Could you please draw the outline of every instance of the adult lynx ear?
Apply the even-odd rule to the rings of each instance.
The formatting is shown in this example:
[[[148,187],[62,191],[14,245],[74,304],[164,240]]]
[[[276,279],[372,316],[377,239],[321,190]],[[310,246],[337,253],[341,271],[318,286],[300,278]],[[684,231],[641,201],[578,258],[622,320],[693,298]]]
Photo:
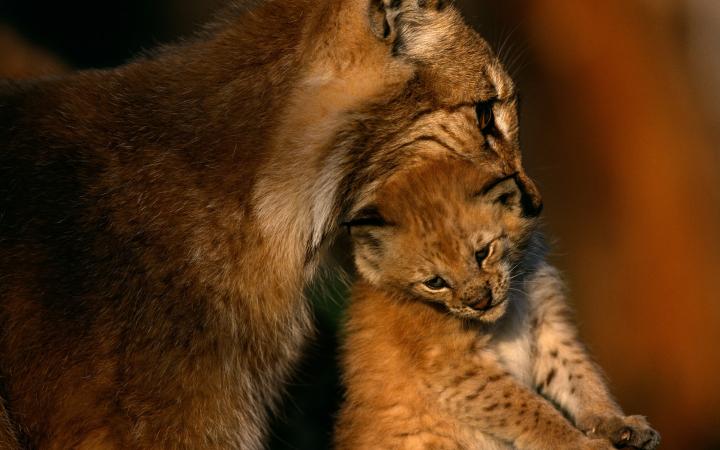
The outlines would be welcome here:
[[[370,26],[373,33],[380,39],[390,42],[394,40],[397,36],[401,12],[416,12],[419,10],[432,10],[441,11],[450,4],[450,0],[370,0],[369,13]]]
[[[396,28],[395,20],[399,11],[400,1],[387,2],[383,0],[370,0],[369,11],[370,28],[375,36],[382,40],[391,41],[395,38]]]

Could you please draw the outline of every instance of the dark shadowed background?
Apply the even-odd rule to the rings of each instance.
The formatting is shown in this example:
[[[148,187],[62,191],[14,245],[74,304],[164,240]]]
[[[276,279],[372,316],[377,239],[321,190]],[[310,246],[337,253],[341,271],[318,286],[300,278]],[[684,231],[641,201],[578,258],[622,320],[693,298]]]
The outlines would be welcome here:
[[[720,2],[716,0],[468,0],[459,2],[467,17],[498,50],[518,83],[522,96],[523,145],[527,169],[544,191],[547,232],[555,241],[552,260],[566,272],[583,337],[609,377],[613,390],[628,413],[646,414],[663,436],[663,449],[720,450],[720,156]],[[0,65],[13,66],[18,77],[26,68],[22,57],[14,58],[3,45],[14,39],[12,28],[39,49],[50,49],[59,59],[46,61],[48,73],[65,64],[76,68],[105,67],[120,64],[140,51],[188,35],[205,21],[221,0],[136,0],[78,1],[0,0]],[[335,362],[338,332],[345,295],[342,287],[332,282],[314,291],[319,332],[273,426],[272,449],[328,449],[333,418],[341,394]]]

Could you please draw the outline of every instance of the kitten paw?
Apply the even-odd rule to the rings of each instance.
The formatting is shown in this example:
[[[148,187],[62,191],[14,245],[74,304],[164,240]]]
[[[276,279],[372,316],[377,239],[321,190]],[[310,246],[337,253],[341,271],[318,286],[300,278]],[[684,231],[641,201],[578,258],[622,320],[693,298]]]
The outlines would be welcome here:
[[[588,437],[595,438],[607,438],[617,448],[632,448],[642,450],[653,450],[657,448],[660,442],[660,436],[658,432],[651,428],[646,419],[642,416],[635,415],[622,417],[618,416],[601,417],[597,416],[582,421],[578,426]]]

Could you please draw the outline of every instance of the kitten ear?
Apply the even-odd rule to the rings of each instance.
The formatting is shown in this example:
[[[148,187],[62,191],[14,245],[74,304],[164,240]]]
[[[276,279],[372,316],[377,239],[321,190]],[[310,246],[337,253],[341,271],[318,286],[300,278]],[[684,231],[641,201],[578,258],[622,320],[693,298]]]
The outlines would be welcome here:
[[[524,214],[528,217],[535,217],[539,216],[543,209],[543,204],[542,197],[538,188],[534,181],[523,172],[521,172],[515,177],[522,194],[522,205]]]
[[[514,174],[507,177],[498,179],[491,183],[481,194],[486,201],[502,206],[509,210],[516,210],[525,217],[532,218],[539,216],[542,209],[542,201],[538,190],[534,183],[527,178],[518,174]]]
[[[519,187],[514,175],[503,179],[499,179],[489,186],[485,190],[482,194],[485,201],[494,205],[498,205],[506,209],[521,211],[522,203],[522,195]]]
[[[390,225],[382,216],[376,206],[372,205],[364,208],[353,214],[351,219],[343,223],[347,228],[354,245],[354,255],[355,265],[364,278],[374,284],[380,278],[380,267],[385,249],[383,243],[391,231],[386,225]]]

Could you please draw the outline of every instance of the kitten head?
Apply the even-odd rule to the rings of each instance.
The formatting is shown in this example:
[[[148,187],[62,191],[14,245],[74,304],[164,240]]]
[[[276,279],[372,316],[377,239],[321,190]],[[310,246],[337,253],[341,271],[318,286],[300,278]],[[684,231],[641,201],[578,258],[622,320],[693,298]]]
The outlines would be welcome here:
[[[519,273],[524,253],[538,219],[524,215],[523,195],[515,176],[495,178],[474,163],[457,160],[434,160],[397,173],[379,189],[376,196],[347,222],[354,243],[355,261],[360,275],[376,287],[401,293],[422,301],[439,304],[456,316],[490,322],[497,320],[506,312],[508,295],[514,275]]]

